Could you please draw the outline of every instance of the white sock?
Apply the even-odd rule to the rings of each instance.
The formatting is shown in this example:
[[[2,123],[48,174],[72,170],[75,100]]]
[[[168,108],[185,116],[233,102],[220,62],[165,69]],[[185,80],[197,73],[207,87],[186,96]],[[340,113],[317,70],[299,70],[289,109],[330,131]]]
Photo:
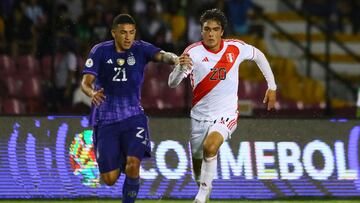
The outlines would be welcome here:
[[[208,158],[204,158],[202,162],[201,173],[200,180],[201,186],[204,182],[206,185],[204,185],[210,187],[212,186],[212,182],[217,171],[217,154],[216,156]]]

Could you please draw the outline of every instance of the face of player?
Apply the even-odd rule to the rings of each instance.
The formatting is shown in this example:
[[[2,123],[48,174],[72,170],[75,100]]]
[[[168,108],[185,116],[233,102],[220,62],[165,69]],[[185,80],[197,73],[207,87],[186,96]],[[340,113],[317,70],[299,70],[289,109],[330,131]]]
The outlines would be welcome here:
[[[221,43],[221,38],[224,32],[221,25],[218,21],[213,20],[209,20],[203,23],[203,24],[201,33],[204,45],[209,49],[212,51],[218,51],[220,47]]]
[[[136,31],[135,26],[134,24],[118,24],[117,27],[113,28],[111,32],[113,38],[114,38],[116,46],[117,51],[124,51],[130,49],[132,45],[135,38]]]

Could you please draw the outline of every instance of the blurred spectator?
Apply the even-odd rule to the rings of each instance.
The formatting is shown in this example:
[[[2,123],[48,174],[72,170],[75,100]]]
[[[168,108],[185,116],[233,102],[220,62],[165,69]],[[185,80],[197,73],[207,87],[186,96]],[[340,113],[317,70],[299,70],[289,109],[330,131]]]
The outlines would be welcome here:
[[[77,42],[80,46],[79,48],[80,53],[84,53],[87,49],[86,47],[90,46],[92,37],[94,36],[92,27],[93,27],[95,23],[95,19],[93,15],[94,14],[87,13],[80,17],[79,21],[76,25],[75,27],[76,37]]]
[[[193,13],[188,18],[188,25],[187,40],[191,43],[196,42],[201,40],[201,26],[199,22],[201,11],[200,13],[200,8],[199,11],[197,11]]]
[[[202,13],[206,10],[213,8],[218,8],[222,10],[224,9],[223,6],[223,1],[225,0],[201,0],[197,1],[191,1],[189,6],[196,5],[198,6],[195,8],[201,8],[201,13]]]
[[[5,19],[10,18],[10,13],[11,15],[13,11],[12,7],[13,9],[14,0],[1,0],[0,3],[0,12]]]
[[[54,23],[50,20],[52,20],[53,13],[52,5],[48,3],[44,3],[47,1],[40,1],[43,2],[42,7],[44,11],[43,16],[41,19],[41,23],[40,23],[36,26],[37,38],[37,50],[36,54],[38,58],[40,58],[47,55],[53,55],[55,51],[55,43],[52,23]]]
[[[27,5],[25,1],[20,1],[18,4],[14,5],[14,13],[9,20],[9,25],[6,30],[7,34],[6,35],[7,39],[11,42],[11,51],[13,57],[19,56],[17,55],[33,54],[37,51],[35,50],[36,40],[36,32],[35,27],[33,23],[30,18],[25,15],[25,9]]]
[[[304,11],[311,15],[317,16],[329,22],[330,28],[332,30],[344,32],[346,23],[350,21],[351,25],[353,34],[358,33],[360,24],[360,15],[359,11],[360,7],[360,0],[344,0],[340,1],[332,0],[303,0],[303,7]]]
[[[88,1],[84,1],[85,5],[84,13],[91,13],[95,11],[100,11],[104,12],[106,8],[107,7],[106,2],[105,0],[100,1],[98,0],[86,0]],[[112,3],[115,4],[116,6],[116,3]]]
[[[165,22],[160,16],[157,10],[156,2],[154,1],[148,1],[146,5],[146,16],[145,18],[141,18],[139,22],[139,26],[137,26],[140,30],[140,32],[142,40],[147,41],[151,43],[154,43],[156,38],[156,34],[159,33],[160,29],[165,31],[165,42],[170,43],[172,42],[171,34],[171,30],[168,27]]]
[[[360,0],[348,0],[351,8],[349,18],[352,25],[352,30],[353,34],[358,34],[360,30],[360,11],[359,13],[360,7]]]
[[[321,17],[328,17],[336,13],[336,1],[334,0],[303,0],[303,10],[309,14]]]
[[[352,14],[351,16],[353,24],[353,32],[357,34],[360,32],[360,11],[359,13],[360,7],[360,0],[353,0],[354,3],[352,9]]]
[[[186,29],[186,20],[182,7],[181,1],[174,0],[170,1],[171,2],[171,6],[168,7],[168,9],[170,16],[169,22],[171,26],[172,38],[173,43],[177,44],[177,43],[181,42],[185,43],[183,41]]]
[[[167,41],[168,37],[169,36],[165,36],[168,34],[165,27],[161,27],[155,35],[155,38],[153,42],[156,46],[164,50],[166,50],[170,52],[175,52],[175,50],[174,43],[171,43]]]
[[[249,30],[248,15],[252,12],[251,7],[252,9],[252,1],[250,0],[225,0],[224,5],[227,17],[229,20],[229,24],[230,32],[235,35],[242,35],[247,34]]]
[[[79,84],[74,91],[72,105],[75,106],[79,106],[84,105],[89,108],[88,109],[90,112],[91,102],[91,98],[84,94],[81,89]]]
[[[59,43],[59,47],[55,62],[55,100],[58,107],[71,104],[74,86],[76,85],[76,79],[77,59],[74,50],[74,43],[71,38],[62,38]]]
[[[5,31],[5,19],[3,13],[0,13],[0,54],[3,54],[4,53],[6,48]],[[0,10],[2,10],[2,5],[0,5]]]
[[[81,15],[82,17],[83,13],[83,1],[81,0],[57,0],[57,3],[60,4],[64,4],[68,8],[70,19],[74,22],[78,21]]]
[[[56,34],[54,35],[58,38],[67,37],[71,37],[75,36],[75,26],[73,21],[71,20],[68,8],[66,4],[59,4],[58,6],[57,4],[57,9],[55,13],[56,18],[55,21],[56,23],[55,28]]]
[[[326,22],[330,24],[326,25],[330,27],[327,28],[332,31],[333,30],[337,30],[338,25],[336,25],[337,17],[338,16],[336,0],[303,0],[303,6],[302,4],[303,9],[307,14],[319,17]]]
[[[44,22],[44,16],[42,7],[40,6],[37,0],[30,0],[25,9],[25,13],[27,17],[31,19],[34,25],[36,26],[42,22],[43,20]]]
[[[146,5],[145,0],[134,0],[133,6],[132,8],[136,16],[140,17],[144,15],[145,15],[146,9]]]
[[[104,13],[103,10],[99,9],[96,10],[92,12],[94,12],[94,22],[93,31],[96,43],[97,42],[104,41],[108,36],[109,38],[110,32],[106,24],[105,25],[105,21],[103,13]]]

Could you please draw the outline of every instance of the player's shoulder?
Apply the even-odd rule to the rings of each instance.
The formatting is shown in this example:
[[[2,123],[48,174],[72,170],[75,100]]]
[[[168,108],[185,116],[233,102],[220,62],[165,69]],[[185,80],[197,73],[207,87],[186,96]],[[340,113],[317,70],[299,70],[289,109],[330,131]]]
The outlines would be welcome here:
[[[234,45],[239,46],[244,46],[248,45],[248,44],[241,40],[237,39],[227,38],[229,39],[224,39],[225,43]]]
[[[202,46],[203,46],[201,41],[196,42],[191,44],[187,47],[186,48],[184,51],[184,53],[188,53]]]
[[[107,41],[101,42],[93,46],[90,52],[93,53],[97,52],[98,51],[110,48],[114,46],[114,41],[112,40]]]
[[[133,45],[132,46],[137,48],[140,47],[140,48],[143,47],[154,46],[150,43],[142,40],[134,40]]]

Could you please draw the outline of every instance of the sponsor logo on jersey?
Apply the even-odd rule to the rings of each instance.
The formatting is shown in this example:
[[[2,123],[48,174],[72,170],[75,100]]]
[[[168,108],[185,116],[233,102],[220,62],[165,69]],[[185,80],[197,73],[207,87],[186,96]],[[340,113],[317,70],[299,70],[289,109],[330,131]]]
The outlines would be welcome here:
[[[109,61],[108,59],[106,63],[109,64],[113,64],[113,63],[112,59],[109,59]]]
[[[118,59],[117,60],[117,64],[120,66],[124,65],[125,61],[124,59],[120,58]]]
[[[128,57],[127,60],[128,65],[132,66],[133,65],[136,63],[135,57],[132,55]]]
[[[91,68],[93,65],[93,60],[90,58],[88,58],[85,63],[85,66],[89,68]]]
[[[202,62],[209,62],[208,58],[206,57],[202,59]]]
[[[232,63],[234,59],[234,54],[232,53],[227,53],[226,57],[228,62]]]

